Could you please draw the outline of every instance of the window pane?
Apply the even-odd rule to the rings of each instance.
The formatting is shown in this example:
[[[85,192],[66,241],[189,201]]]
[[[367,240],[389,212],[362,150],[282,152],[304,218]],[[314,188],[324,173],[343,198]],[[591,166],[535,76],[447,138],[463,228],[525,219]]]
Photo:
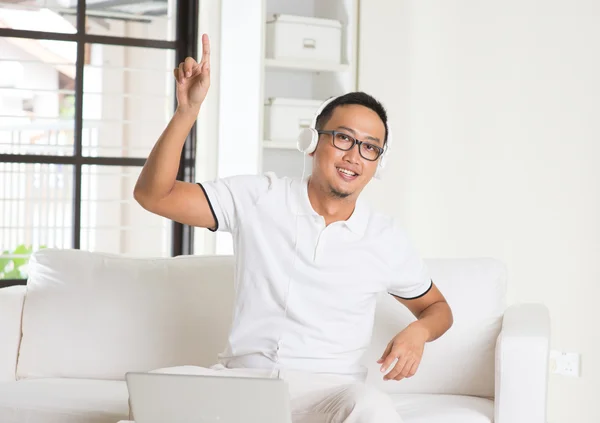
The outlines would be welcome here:
[[[174,51],[148,48],[130,47],[92,44],[87,46],[91,63],[85,66],[84,74],[83,123],[83,155],[91,156],[147,157],[152,147],[164,129],[173,113],[174,103]]]
[[[86,0],[86,11],[87,23],[86,32],[90,34],[132,38],[140,38],[171,41],[175,39],[176,0]]]
[[[42,164],[0,163],[0,279],[12,279],[27,278],[27,262],[31,252],[44,247],[67,248],[72,247],[73,167],[65,165]]]
[[[60,41],[11,38],[0,38],[0,153],[54,155],[69,155],[73,154],[76,43]]]
[[[0,20],[3,24],[3,27],[21,30],[29,30],[60,33],[76,33],[76,0],[67,1],[61,0],[34,0],[30,1],[0,0]]]
[[[83,166],[82,179],[81,248],[85,250],[108,252],[118,254],[129,254],[139,256],[169,256],[171,252],[171,221],[146,211],[133,198],[133,189],[142,167],[125,167],[90,165]]]

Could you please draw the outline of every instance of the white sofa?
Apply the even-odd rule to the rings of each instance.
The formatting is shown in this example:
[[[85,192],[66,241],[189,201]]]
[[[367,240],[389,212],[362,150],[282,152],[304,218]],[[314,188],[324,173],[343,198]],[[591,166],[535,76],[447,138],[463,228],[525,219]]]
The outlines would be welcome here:
[[[128,395],[123,378],[126,371],[144,371],[185,364],[208,366],[214,363],[226,340],[232,306],[233,281],[233,258],[226,256],[194,256],[160,259],[144,259],[72,250],[47,250],[35,253],[30,264],[28,286],[0,289],[0,423],[114,423],[129,416]],[[382,294],[378,306],[372,345],[364,358],[370,369],[369,382],[391,394],[405,423],[545,423],[549,335],[549,317],[545,306],[533,304],[505,306],[506,272],[503,265],[492,259],[439,259],[427,261],[434,280],[446,296],[454,312],[455,324],[445,336],[427,345],[420,369],[415,377],[399,382],[382,380],[376,362],[388,341],[413,319],[412,315],[389,295]]]

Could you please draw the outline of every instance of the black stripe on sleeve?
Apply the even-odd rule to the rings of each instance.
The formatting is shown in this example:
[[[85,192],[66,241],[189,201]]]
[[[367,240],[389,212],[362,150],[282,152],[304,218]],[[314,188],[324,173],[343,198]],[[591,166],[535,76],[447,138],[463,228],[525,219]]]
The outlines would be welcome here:
[[[390,293],[389,294],[395,297],[405,300],[412,300],[420,298],[427,294],[432,288],[433,286],[433,282],[430,278],[430,285],[428,289],[426,291],[419,295],[414,297],[401,297],[397,295]]]
[[[215,228],[207,228],[208,230],[212,232],[216,232],[217,231],[219,227],[219,223],[215,213],[209,197],[208,196],[205,189],[202,185],[201,183],[196,183],[199,185],[203,192],[206,198],[212,214],[216,224]]]

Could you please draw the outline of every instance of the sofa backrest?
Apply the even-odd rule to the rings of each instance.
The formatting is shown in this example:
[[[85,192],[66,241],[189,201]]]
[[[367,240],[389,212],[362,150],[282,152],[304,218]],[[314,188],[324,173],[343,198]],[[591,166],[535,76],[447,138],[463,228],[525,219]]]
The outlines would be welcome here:
[[[444,259],[426,260],[432,279],[446,298],[453,312],[454,324],[444,336],[426,345],[421,363],[415,376],[399,381],[383,381],[377,362],[389,341],[401,330],[415,320],[414,316],[394,298],[385,294],[381,295],[378,303],[371,346],[364,356],[364,363],[369,369],[368,381],[383,390],[392,393],[427,393],[471,395],[485,397],[494,397],[494,369],[496,340],[501,329],[503,313],[506,307],[506,269],[502,263],[494,259],[478,258],[472,259]]]
[[[215,363],[217,354],[224,348],[231,319],[233,292],[233,257],[206,257],[194,256],[150,259],[134,258],[75,250],[59,250],[45,249],[35,253],[30,261],[28,287],[23,311],[22,338],[16,378],[51,377],[89,378],[122,380],[127,371],[144,371],[185,364],[207,366]]]
[[[144,259],[75,250],[42,250],[34,254],[30,263],[28,290],[23,313],[23,335],[16,377],[72,377],[122,379],[126,371],[144,371],[179,365],[211,366],[224,348],[230,326],[233,301],[233,256],[192,256],[172,258]],[[378,301],[372,344],[364,356],[364,363],[369,369],[369,382],[390,393],[427,393],[460,394],[492,397],[494,393],[494,349],[505,308],[506,270],[500,262],[492,259],[440,259],[426,261],[434,281],[446,297],[454,313],[454,325],[443,337],[427,345],[419,370],[414,377],[400,382],[383,381],[376,362],[391,338],[416,318],[390,295],[382,294]]]

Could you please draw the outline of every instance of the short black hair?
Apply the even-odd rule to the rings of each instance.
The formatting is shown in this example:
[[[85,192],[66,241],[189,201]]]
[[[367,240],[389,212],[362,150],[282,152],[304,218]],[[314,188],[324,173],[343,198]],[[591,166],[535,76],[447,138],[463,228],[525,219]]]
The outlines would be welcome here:
[[[389,130],[388,131],[387,113],[384,107],[380,102],[370,95],[364,92],[350,92],[335,99],[326,106],[317,118],[316,123],[316,129],[319,130],[325,126],[331,117],[335,109],[340,106],[349,105],[360,105],[368,108],[376,112],[384,124],[385,130],[384,146],[387,141]]]

